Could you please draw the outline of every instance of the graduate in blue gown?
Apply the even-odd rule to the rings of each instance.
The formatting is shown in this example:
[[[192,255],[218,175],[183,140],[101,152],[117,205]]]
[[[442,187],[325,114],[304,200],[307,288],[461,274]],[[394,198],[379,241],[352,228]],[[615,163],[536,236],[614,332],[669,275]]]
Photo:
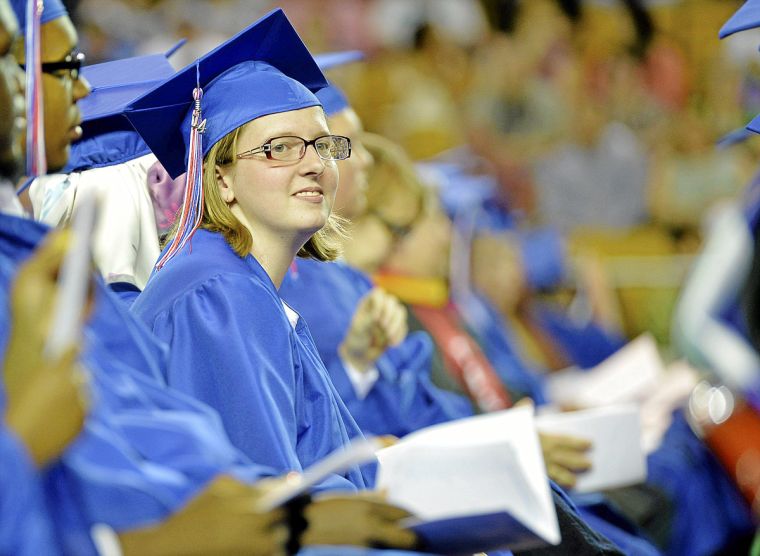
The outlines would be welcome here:
[[[33,304],[23,303],[18,306],[12,315],[7,312],[0,321],[1,335],[6,337],[12,326],[16,335],[14,345],[2,344],[3,362],[0,377],[0,554],[27,555],[48,554],[55,556],[60,553],[54,534],[32,451],[33,446],[23,443],[37,436],[34,450],[39,460],[57,455],[80,429],[84,403],[75,398],[70,400],[71,389],[61,388],[53,392],[42,393],[35,387],[40,378],[68,382],[70,386],[74,371],[70,366],[46,368],[38,368],[39,356],[33,352],[44,338],[35,324],[39,317]],[[0,210],[16,203],[12,181],[18,178],[21,168],[21,130],[14,124],[24,113],[23,90],[20,86],[23,76],[11,51],[13,39],[18,31],[18,23],[7,1],[0,5],[0,191]],[[59,421],[67,424],[46,434],[45,423],[30,416],[27,408],[33,403],[37,405],[55,405],[49,409],[58,412]],[[17,291],[17,295],[30,295],[29,289]],[[29,277],[39,280],[39,274],[35,271]],[[6,380],[12,388],[8,391],[4,388]],[[44,291],[35,292],[42,300]]]
[[[548,300],[538,298],[535,294],[553,291],[567,281],[570,270],[566,241],[559,231],[551,227],[526,227],[520,225],[520,216],[512,214],[498,199],[497,186],[494,179],[488,176],[469,174],[466,169],[453,162],[428,162],[418,166],[437,185],[443,206],[452,219],[464,204],[475,205],[478,231],[509,231],[517,243],[521,273],[531,298],[524,312],[550,341],[567,366],[573,365],[586,369],[598,364],[622,347],[626,341],[620,334],[606,328],[590,318],[576,319],[567,310]],[[486,337],[494,338],[496,345],[506,343],[513,346],[509,348],[517,357],[510,327],[486,298],[479,296],[481,301],[490,307],[489,311],[501,322],[500,340],[490,331],[480,331],[483,320],[477,318],[471,326],[487,347],[490,341]],[[513,373],[510,379],[518,382],[517,390],[527,394],[526,387],[531,388],[530,378]],[[534,383],[532,387],[540,389],[540,385]],[[540,398],[544,394],[536,392]]]
[[[338,179],[334,160],[350,154],[349,140],[329,135],[320,104],[307,85],[315,89],[325,85],[322,74],[281,11],[275,11],[139,100],[125,113],[172,177],[185,170],[182,142],[190,127],[196,72],[204,92],[200,104],[206,124],[201,150],[204,161],[203,204],[190,209],[203,218],[200,230],[175,253],[171,251],[183,237],[183,225],[164,254],[176,255],[165,259],[131,309],[162,339],[170,345],[168,384],[216,408],[233,443],[251,459],[282,472],[302,470],[361,433],[331,384],[304,321],[280,300],[276,289],[293,257],[299,251],[321,259],[330,257],[329,230],[312,236],[327,223]],[[238,171],[262,172],[256,179],[273,182],[260,199],[253,195],[256,186],[243,182],[234,189],[217,187],[216,178],[228,172],[234,177]],[[299,139],[279,141],[256,150],[259,145],[244,143],[245,130],[262,126],[264,139],[308,133],[319,142],[309,146]],[[326,481],[324,488],[353,490],[369,484],[358,468]],[[275,35],[278,41],[253,56],[239,53],[239,45],[271,41]],[[244,130],[222,142],[227,152],[217,147],[211,154],[226,160],[209,158],[209,151],[234,130]],[[283,28],[277,36],[269,30],[277,21]],[[202,187],[188,173],[188,187]],[[282,51],[290,52],[287,60],[278,59]]]

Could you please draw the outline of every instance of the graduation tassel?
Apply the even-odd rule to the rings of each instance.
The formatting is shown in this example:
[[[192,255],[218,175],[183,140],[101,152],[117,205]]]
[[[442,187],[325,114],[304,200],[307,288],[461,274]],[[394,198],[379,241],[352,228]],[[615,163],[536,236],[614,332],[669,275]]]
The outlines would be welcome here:
[[[155,269],[159,270],[185,246],[200,225],[203,216],[204,198],[202,183],[202,146],[201,135],[205,130],[206,121],[202,120],[201,103],[203,92],[199,84],[199,69],[196,65],[197,87],[193,90],[194,107],[192,115],[184,199],[176,231],[171,243],[163,255],[156,264]]]
[[[26,81],[26,97],[27,107],[26,112],[27,124],[26,147],[26,174],[30,180],[46,174],[47,170],[45,150],[43,113],[41,83],[41,59],[40,36],[41,18],[44,6],[43,0],[29,0],[26,7],[27,30],[25,35]]]

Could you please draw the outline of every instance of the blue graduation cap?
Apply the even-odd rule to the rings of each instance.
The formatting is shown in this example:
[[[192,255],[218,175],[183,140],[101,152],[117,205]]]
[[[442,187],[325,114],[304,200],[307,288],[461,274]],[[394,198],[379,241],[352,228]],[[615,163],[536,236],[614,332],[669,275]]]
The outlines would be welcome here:
[[[325,112],[326,116],[330,117],[350,107],[350,104],[345,94],[336,86],[331,81],[328,86],[318,91],[316,95],[322,105]]]
[[[276,9],[136,100],[125,111],[126,116],[162,164],[171,177],[175,178],[186,171],[186,188],[174,238],[155,267],[159,269],[178,252],[192,237],[203,218],[202,160],[213,146],[230,132],[259,117],[321,105],[314,92],[329,85],[312,56],[281,9]]]
[[[719,38],[723,39],[733,34],[743,31],[755,28],[760,27],[760,0],[747,0],[728,20],[719,31]]]
[[[327,116],[332,116],[350,107],[350,104],[344,92],[331,81],[328,86],[322,89],[316,93],[317,98],[319,99]],[[335,67],[361,60],[365,57],[363,51],[353,50],[320,54],[315,56],[315,60],[322,71],[327,71]]]
[[[724,149],[742,143],[752,136],[752,132],[746,128],[744,127],[732,130],[721,137],[716,141],[716,147],[719,149]]]
[[[68,15],[66,8],[61,0],[44,0],[44,4],[40,22],[43,24],[63,16]],[[10,0],[11,6],[18,20],[20,32],[24,33],[26,28],[27,10],[28,0]]]
[[[165,54],[155,54],[124,59],[86,66],[82,68],[82,74],[90,84],[91,91],[88,96],[79,101],[78,105],[82,113],[83,123],[121,114],[132,101],[157,86],[175,73]]]
[[[281,9],[271,12],[131,104],[124,113],[173,178],[185,172],[189,151],[189,137],[195,104],[193,95],[196,87],[203,89],[200,104],[205,124],[202,140],[201,156],[205,156],[210,148],[228,133],[244,124],[261,116],[321,105],[313,93],[327,86],[327,81],[306,47]]]
[[[746,129],[752,132],[760,134],[760,115],[759,115],[754,118],[746,125]]]
[[[359,50],[351,50],[347,51],[338,51],[318,54],[313,57],[321,70],[325,71],[354,62],[363,60],[365,57],[364,52]]]
[[[149,153],[149,149],[123,114],[127,106],[134,100],[173,75],[175,71],[167,59],[178,48],[174,47],[168,53],[134,57],[82,67],[82,75],[91,85],[91,93],[77,103],[82,114],[82,138],[72,145],[70,157],[64,172],[78,171],[121,163]]]

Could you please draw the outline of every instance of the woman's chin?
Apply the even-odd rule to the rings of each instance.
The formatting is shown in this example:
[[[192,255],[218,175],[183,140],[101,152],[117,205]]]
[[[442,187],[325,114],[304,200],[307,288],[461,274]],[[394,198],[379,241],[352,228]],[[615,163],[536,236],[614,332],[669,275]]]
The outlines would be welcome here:
[[[310,235],[322,229],[328,223],[328,216],[321,212],[320,214],[306,215],[300,220],[298,228],[302,232]]]

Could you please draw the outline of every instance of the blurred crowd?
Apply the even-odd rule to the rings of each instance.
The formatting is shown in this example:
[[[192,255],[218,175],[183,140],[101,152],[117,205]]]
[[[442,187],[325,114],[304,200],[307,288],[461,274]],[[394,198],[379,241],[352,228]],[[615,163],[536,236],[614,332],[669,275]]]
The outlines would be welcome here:
[[[0,201],[0,290],[8,300],[0,339],[7,344],[0,401],[0,546],[74,554],[114,554],[103,546],[114,541],[125,554],[292,554],[331,544],[422,552],[429,540],[402,526],[409,513],[375,493],[373,473],[355,466],[324,478],[305,496],[273,510],[253,504],[362,434],[384,437],[388,443],[430,426],[530,404],[547,414],[634,403],[640,422],[646,480],[589,494],[573,490],[592,464],[594,446],[582,436],[537,433],[562,537],[561,543],[517,554],[760,555],[760,250],[757,243],[760,185],[758,139],[744,127],[760,112],[760,31],[752,29],[718,40],[719,31],[743,3],[736,0],[72,0],[64,3],[80,39],[63,11],[43,22],[40,83],[19,46],[2,55],[26,70],[26,88],[46,95],[42,138],[28,127],[26,172],[21,171],[20,145],[9,147],[1,185],[17,182],[21,206],[8,187]],[[76,222],[88,198],[98,197],[91,255],[99,273],[75,311],[85,328],[65,352],[50,355],[51,320],[71,232],[47,232]],[[8,92],[8,144],[19,141],[13,91]],[[273,97],[273,78],[288,82],[287,102]],[[40,141],[46,144],[47,171],[33,168]],[[0,0],[0,24],[12,31],[7,6]],[[23,509],[15,527],[8,491]],[[69,85],[52,93],[51,77]],[[50,428],[45,408],[61,419]],[[103,524],[107,543],[92,532]],[[49,53],[70,39],[66,52]],[[290,193],[307,178],[312,186]]]
[[[497,200],[519,220],[519,226],[548,225],[567,236],[571,252],[597,263],[614,294],[605,312],[628,336],[650,330],[664,347],[669,344],[669,324],[676,294],[700,239],[700,225],[713,203],[737,195],[755,172],[755,140],[716,143],[757,112],[757,64],[752,40],[740,34],[720,44],[713,37],[738,3],[695,0],[684,2],[597,2],[444,0],[435,2],[379,0],[313,2],[292,0],[280,3],[313,52],[360,49],[367,55],[363,63],[334,70],[334,80],[346,90],[366,129],[398,141],[415,161],[448,156],[464,158],[474,171],[493,175],[498,183]],[[201,0],[137,2],[82,0],[74,13],[90,61],[165,51],[182,38],[189,41],[171,60],[179,68],[241,28],[241,20],[263,14],[275,4],[263,1]]]

